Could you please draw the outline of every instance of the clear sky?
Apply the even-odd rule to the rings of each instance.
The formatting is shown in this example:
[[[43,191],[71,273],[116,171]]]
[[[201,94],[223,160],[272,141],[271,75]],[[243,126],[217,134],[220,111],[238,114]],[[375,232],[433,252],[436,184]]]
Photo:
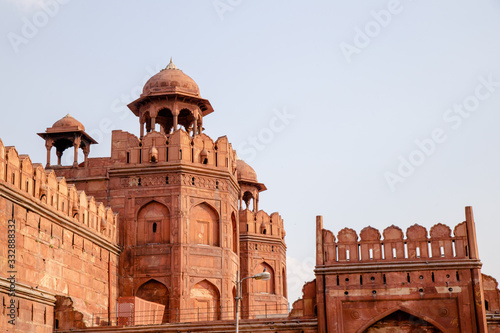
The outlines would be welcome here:
[[[417,222],[429,229],[438,222],[453,227],[464,220],[464,206],[474,207],[483,272],[500,278],[498,241],[500,232],[500,39],[500,2],[492,0],[391,1],[278,1],[212,0],[188,1],[0,0],[0,96],[1,100],[0,137],[6,145],[15,145],[20,153],[29,154],[34,162],[45,162],[44,141],[36,135],[70,112],[100,144],[92,147],[91,157],[110,156],[110,129],[123,129],[139,135],[138,119],[124,107],[137,97],[146,80],[167,65],[171,55],[175,64],[198,83],[203,97],[209,99],[215,111],[204,120],[205,132],[214,139],[226,134],[241,158],[252,165],[269,190],[261,194],[260,207],[270,213],[278,210],[286,222],[290,303],[299,297],[303,283],[313,278],[315,247],[315,215],[324,215],[325,227],[336,233],[347,225],[358,232],[368,224],[381,230],[393,224],[404,230]]]

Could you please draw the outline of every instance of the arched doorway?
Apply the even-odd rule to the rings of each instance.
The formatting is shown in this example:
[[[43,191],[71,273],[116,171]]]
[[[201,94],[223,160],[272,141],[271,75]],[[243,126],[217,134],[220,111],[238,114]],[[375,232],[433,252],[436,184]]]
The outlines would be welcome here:
[[[169,304],[169,292],[166,286],[158,281],[154,280],[149,280],[140,287],[139,288],[136,293],[136,297],[149,301],[165,305],[165,311],[163,315],[162,323],[168,322]]]
[[[442,333],[442,331],[427,321],[401,310],[397,310],[376,322],[364,331],[362,333],[382,333],[391,332],[414,333]]]
[[[206,280],[203,280],[195,285],[191,290],[190,297],[192,301],[192,305],[194,312],[194,316],[193,320],[198,321],[203,321],[220,320],[220,295],[218,290],[216,286]]]

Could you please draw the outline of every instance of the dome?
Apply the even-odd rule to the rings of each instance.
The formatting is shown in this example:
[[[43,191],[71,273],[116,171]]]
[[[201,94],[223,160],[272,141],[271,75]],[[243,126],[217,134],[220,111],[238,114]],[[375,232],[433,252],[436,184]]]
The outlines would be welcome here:
[[[77,127],[78,130],[85,131],[85,128],[82,123],[81,123],[70,115],[71,114],[67,114],[67,115],[53,124],[52,128],[55,129],[72,128]]]
[[[172,63],[172,58],[167,67],[149,79],[146,83],[143,89],[143,93],[141,96],[165,93],[182,93],[199,97],[200,95],[199,87],[194,80],[185,74]]]
[[[253,168],[248,165],[247,163],[242,160],[237,160],[236,163],[237,163],[237,167],[236,168],[238,172],[238,181],[249,181],[257,183],[257,177],[256,173]]]

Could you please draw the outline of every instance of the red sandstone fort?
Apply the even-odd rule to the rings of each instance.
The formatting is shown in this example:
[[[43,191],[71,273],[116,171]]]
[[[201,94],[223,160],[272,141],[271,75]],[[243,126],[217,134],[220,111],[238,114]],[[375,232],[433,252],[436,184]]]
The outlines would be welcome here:
[[[322,217],[316,217],[316,279],[304,285],[302,298],[288,306],[285,225],[281,215],[259,210],[259,194],[267,189],[250,166],[240,159],[225,136],[214,140],[203,133],[203,119],[214,111],[209,101],[202,98],[197,84],[171,62],[167,67],[148,80],[139,98],[127,105],[139,120],[140,136],[121,131],[113,131],[111,157],[89,158],[91,145],[98,143],[85,132],[85,127],[69,114],[39,134],[47,149],[46,167],[0,142],[0,284],[3,306],[0,330],[8,332],[235,332],[237,315],[241,332],[500,332],[500,295],[496,279],[482,274],[472,208],[466,206],[464,220],[451,227],[439,223],[428,229],[417,224],[404,230],[392,225],[381,232],[369,226],[359,232],[340,226],[337,235],[323,228]],[[69,167],[61,165],[62,155],[73,147],[74,161]],[[266,272],[268,280],[249,278],[242,281],[240,294],[235,281]],[[85,161],[78,161],[79,148],[83,151]],[[50,161],[54,147],[58,161]]]

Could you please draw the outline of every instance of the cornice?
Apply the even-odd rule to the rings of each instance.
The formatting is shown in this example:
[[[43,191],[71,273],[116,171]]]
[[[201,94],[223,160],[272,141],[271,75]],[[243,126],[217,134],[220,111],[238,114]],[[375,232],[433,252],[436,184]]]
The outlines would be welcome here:
[[[14,298],[20,298],[29,300],[35,302],[44,304],[50,306],[54,306],[56,301],[56,294],[51,292],[32,287],[25,284],[20,283],[16,281],[14,290],[15,294]],[[0,277],[0,292],[7,294],[9,294],[11,291],[10,287],[11,283],[7,278]]]
[[[240,243],[245,242],[255,242],[264,243],[283,246],[286,250],[286,245],[284,241],[280,238],[277,238],[273,236],[262,235],[248,234],[240,234],[239,239],[240,237]]]
[[[448,260],[424,261],[415,262],[407,261],[399,261],[368,263],[353,263],[345,264],[323,265],[316,266],[315,271],[316,275],[347,274],[382,272],[407,271],[434,270],[439,270],[448,269],[452,270],[461,269],[477,269],[481,268],[482,264],[479,260],[467,259],[465,260],[458,260],[452,261]]]

